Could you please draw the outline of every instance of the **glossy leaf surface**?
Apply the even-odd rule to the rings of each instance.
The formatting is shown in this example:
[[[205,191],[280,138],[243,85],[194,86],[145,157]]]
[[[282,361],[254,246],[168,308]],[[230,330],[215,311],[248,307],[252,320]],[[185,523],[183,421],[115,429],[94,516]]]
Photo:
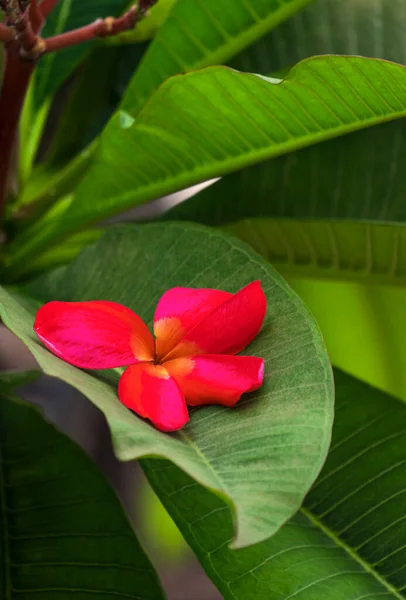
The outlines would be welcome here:
[[[249,243],[287,276],[332,279],[361,280],[370,283],[386,283],[405,286],[406,280],[406,262],[403,164],[405,160],[406,121],[402,120],[392,124],[381,125],[309,148],[232,175],[173,212],[168,218],[183,218],[213,225],[221,225]],[[403,32],[406,21],[404,0],[318,0],[234,59],[231,64],[238,69],[264,73],[275,72],[311,55],[329,53],[365,55],[406,64],[406,51]],[[395,92],[397,82],[391,82],[390,89]],[[368,94],[362,93],[362,99],[368,102]],[[356,89],[363,81],[361,74]]]
[[[193,411],[190,423],[178,433],[170,435],[161,433],[126,409],[119,401],[116,393],[117,373],[104,372],[103,378],[79,370],[59,360],[39,344],[32,330],[34,312],[29,313],[5,292],[1,292],[1,311],[4,321],[28,346],[44,370],[76,387],[105,413],[111,429],[116,452],[122,460],[154,455],[168,458],[196,479],[226,500],[235,514],[235,545],[248,545],[271,536],[297,509],[320,470],[328,449],[333,412],[333,396],[331,368],[317,327],[303,305],[280,276],[263,260],[239,242],[214,231],[192,225],[158,224],[157,225],[120,227],[112,230],[65,268],[59,269],[29,288],[41,301],[105,299],[122,303],[136,312],[150,325],[157,301],[167,289],[175,286],[216,288],[234,292],[253,280],[260,279],[268,301],[268,312],[262,331],[244,353],[265,358],[265,381],[260,390],[244,397],[234,409],[210,406]]]
[[[211,65],[222,64],[308,4],[312,0],[235,0],[231,3],[227,0],[177,0],[166,20],[145,56],[130,84],[123,99],[122,108],[134,116],[145,102],[167,78],[180,73],[185,73]]]
[[[298,514],[270,540],[247,549],[232,553],[227,546],[232,530],[227,507],[188,478],[175,467],[164,461],[142,461],[149,479],[165,506],[225,598],[235,600],[351,600],[399,600],[405,597],[406,581],[406,527],[405,523],[406,499],[404,489],[406,456],[405,429],[406,408],[404,404],[336,370],[336,411],[332,445],[325,467]]]
[[[131,600],[159,600],[163,598],[159,582],[151,564],[141,548],[116,496],[101,474],[86,455],[70,440],[43,419],[38,410],[0,393],[0,596],[9,600],[51,598],[69,600],[74,596],[78,598],[96,597],[101,600],[114,600],[121,597]]]
[[[104,132],[96,164],[85,177],[61,220],[40,222],[22,238],[17,240],[10,257],[11,265],[21,262],[34,251],[84,226],[136,205],[207,179],[228,173],[288,153],[379,124],[403,118],[406,114],[406,69],[399,65],[362,58],[329,56],[310,59],[297,65],[283,81],[265,79],[254,75],[238,73],[223,67],[215,67],[168,80],[150,100],[135,120],[127,113],[119,112],[111,121]]]

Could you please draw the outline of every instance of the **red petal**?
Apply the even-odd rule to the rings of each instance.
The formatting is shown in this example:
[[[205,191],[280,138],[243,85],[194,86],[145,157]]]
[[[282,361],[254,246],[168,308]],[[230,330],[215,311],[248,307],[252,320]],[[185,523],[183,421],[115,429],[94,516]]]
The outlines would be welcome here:
[[[159,429],[166,432],[175,431],[181,428],[188,422],[189,418],[185,399],[177,383],[163,366],[146,363],[141,363],[127,368],[120,379],[118,390],[119,398],[123,404],[143,417],[149,419]]]
[[[105,301],[73,302],[59,302],[53,301],[42,306],[37,313],[34,328],[36,334],[49,350],[64,360],[78,367],[88,369],[105,369],[129,365],[139,361],[152,360],[154,352],[154,343],[153,338],[144,322],[131,310],[117,303]]]
[[[164,367],[178,383],[185,397],[188,404],[193,406],[205,404],[219,404],[230,407],[234,406],[238,401],[243,393],[256,390],[262,385],[264,373],[264,359],[255,357],[219,355],[197,355],[199,356],[181,358],[166,362]]]
[[[177,345],[164,359],[167,360],[197,354],[236,354],[245,348],[256,336],[260,331],[266,312],[266,298],[258,280],[245,287],[208,314],[205,318],[189,331]]]
[[[167,291],[161,298],[156,309],[154,319],[154,331],[156,339],[156,348],[158,358],[163,358],[184,336],[187,332],[221,304],[233,296],[229,293],[212,289],[197,289],[177,287]]]

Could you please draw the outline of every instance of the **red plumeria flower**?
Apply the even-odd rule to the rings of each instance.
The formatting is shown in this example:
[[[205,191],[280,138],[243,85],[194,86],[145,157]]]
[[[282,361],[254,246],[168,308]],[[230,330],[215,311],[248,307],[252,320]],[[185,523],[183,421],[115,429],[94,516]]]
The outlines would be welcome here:
[[[64,302],[53,301],[42,306],[37,313],[34,329],[39,338],[51,352],[69,363],[84,369],[106,369],[128,366],[121,377],[118,388],[118,396],[123,404],[151,422],[161,431],[174,431],[183,427],[189,420],[187,405],[219,404],[229,407],[235,406],[243,393],[256,390],[263,384],[264,362],[262,358],[247,356],[232,356],[245,348],[260,331],[266,313],[266,299],[259,281],[255,281],[235,294],[211,289],[172,288],[161,297],[155,312],[154,321],[155,341],[142,319],[125,306],[110,301]]]

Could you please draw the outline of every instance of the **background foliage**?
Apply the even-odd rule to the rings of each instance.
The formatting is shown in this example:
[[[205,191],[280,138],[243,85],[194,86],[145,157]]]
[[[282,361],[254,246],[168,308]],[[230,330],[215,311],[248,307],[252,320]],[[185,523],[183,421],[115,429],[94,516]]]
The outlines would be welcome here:
[[[80,46],[41,60],[29,91],[19,127],[24,142],[18,154],[20,193],[10,198],[5,226],[8,238],[1,255],[4,289],[0,293],[0,313],[5,324],[30,348],[44,371],[80,389],[106,415],[120,459],[140,458],[150,483],[225,599],[320,600],[400,599],[405,596],[404,403],[406,396],[404,303],[406,272],[404,182],[406,89],[404,32],[406,12],[404,0],[234,0],[161,0],[148,19],[125,35]],[[267,359],[265,386],[230,411],[213,407],[194,412],[185,432],[169,436],[157,432],[122,407],[116,397],[117,372],[86,373],[61,362],[42,348],[32,334],[33,315],[40,303],[51,299],[78,300],[105,298],[125,303],[150,322],[158,296],[174,284],[235,290],[259,277],[268,295],[269,311],[263,332],[248,350]],[[72,594],[161,598],[154,572],[104,482],[78,450],[33,410],[15,400],[11,390],[27,376],[5,374],[1,381],[0,569],[4,596],[49,594],[63,600]],[[109,220],[122,212],[216,176],[222,179],[167,213],[160,223],[109,228]],[[43,33],[50,36],[128,8],[128,2],[62,1],[50,18]],[[95,492],[102,505],[93,525],[104,533],[112,521],[118,544],[92,544],[85,501]],[[331,371],[318,326],[322,329],[335,370],[336,406],[332,445],[325,464],[332,422],[333,397]],[[85,474],[70,484],[68,502],[59,480],[65,464]],[[25,546],[24,529],[45,532],[46,546]],[[63,538],[63,525],[78,522],[82,547]],[[39,435],[44,443],[32,450],[23,439]],[[64,460],[46,454],[52,443]],[[35,487],[43,469],[47,489]],[[11,434],[22,444],[8,446]],[[19,467],[21,459],[29,465],[27,472]],[[45,510],[52,519],[38,519]],[[101,587],[90,587],[97,577]]]

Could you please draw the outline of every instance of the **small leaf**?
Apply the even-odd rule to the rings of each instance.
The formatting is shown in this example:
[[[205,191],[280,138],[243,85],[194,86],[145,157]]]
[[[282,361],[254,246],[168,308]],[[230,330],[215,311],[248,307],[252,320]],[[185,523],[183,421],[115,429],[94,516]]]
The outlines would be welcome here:
[[[116,301],[128,306],[150,324],[158,300],[166,290],[175,286],[219,288],[234,292],[255,279],[260,279],[268,300],[268,314],[261,333],[248,348],[247,353],[265,358],[265,381],[260,391],[247,395],[233,410],[220,407],[206,407],[192,412],[190,424],[176,434],[163,434],[125,408],[118,400],[116,390],[117,374],[109,372],[101,379],[94,373],[86,373],[61,361],[41,346],[32,330],[35,309],[29,314],[3,290],[0,294],[0,309],[4,322],[30,349],[45,372],[69,383],[81,391],[105,414],[111,429],[116,452],[120,459],[129,460],[145,456],[159,456],[167,458],[227,501],[235,515],[235,546],[249,545],[272,535],[296,511],[321,468],[328,449],[333,413],[333,390],[331,369],[317,326],[303,305],[281,277],[264,261],[238,241],[211,230],[192,225],[154,224],[113,228],[69,265],[46,276],[30,287],[30,293],[44,301],[55,299],[69,301],[100,299]]]
[[[229,551],[227,543],[233,533],[227,506],[166,461],[144,460],[142,464],[154,489],[226,600],[353,600],[402,600],[406,587],[406,527],[405,523],[406,497],[404,489],[406,456],[405,404],[336,370],[336,415],[331,449],[325,467],[298,514],[270,540],[238,552]]]
[[[163,600],[160,585],[152,566],[141,548],[117,498],[103,477],[82,450],[42,418],[38,410],[0,394],[0,573],[0,597],[14,600],[26,598],[54,598],[60,600],[91,596],[103,600],[114,600],[119,597],[137,600]]]

